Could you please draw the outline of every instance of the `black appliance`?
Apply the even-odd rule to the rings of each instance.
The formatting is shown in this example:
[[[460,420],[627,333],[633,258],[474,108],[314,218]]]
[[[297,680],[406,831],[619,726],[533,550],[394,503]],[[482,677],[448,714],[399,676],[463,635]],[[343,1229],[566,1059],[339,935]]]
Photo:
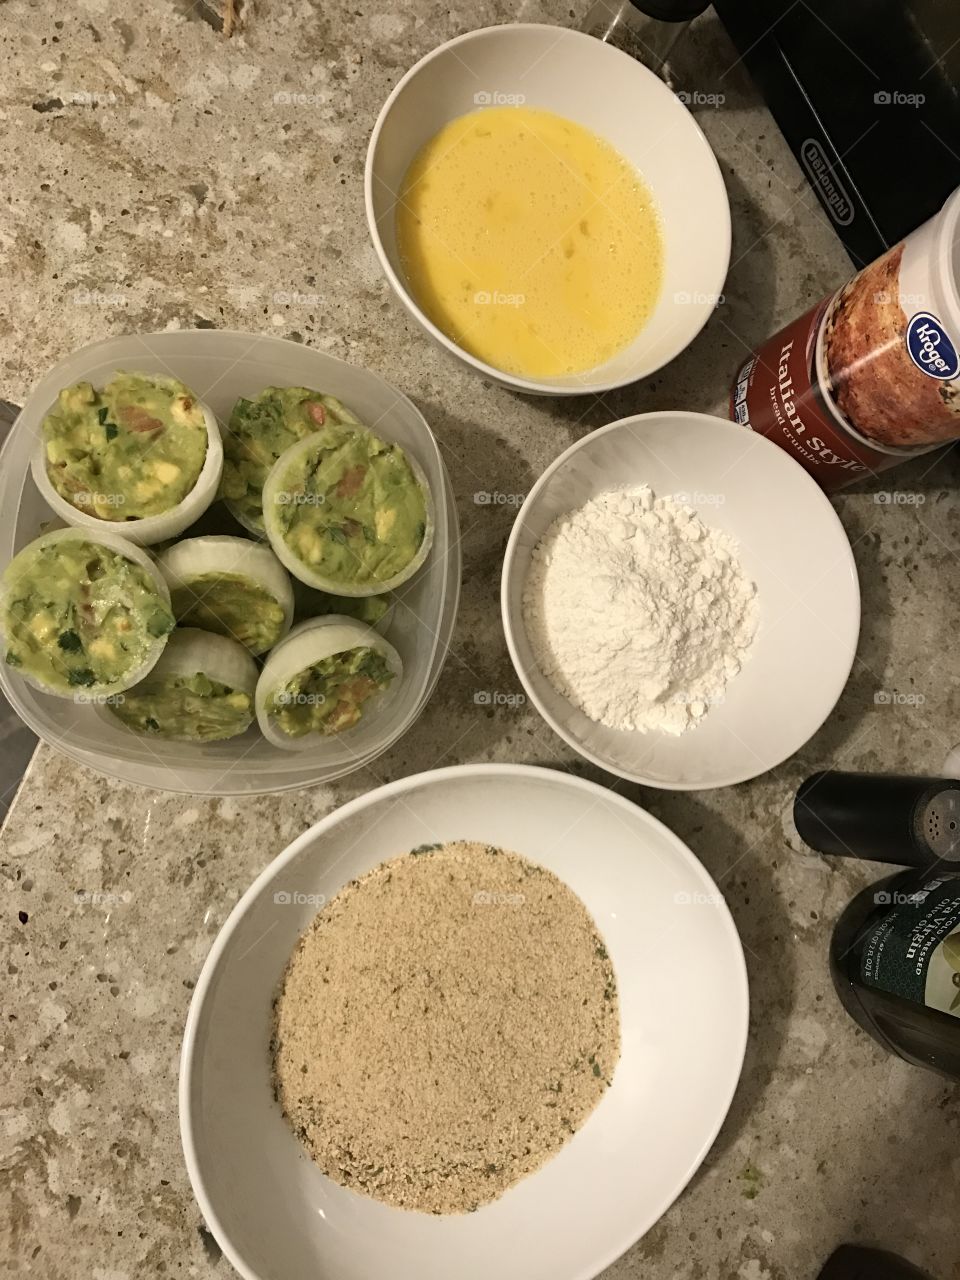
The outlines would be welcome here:
[[[960,185],[960,4],[955,0],[740,0],[714,0],[715,8],[856,266],[862,268],[940,209],[949,194]]]

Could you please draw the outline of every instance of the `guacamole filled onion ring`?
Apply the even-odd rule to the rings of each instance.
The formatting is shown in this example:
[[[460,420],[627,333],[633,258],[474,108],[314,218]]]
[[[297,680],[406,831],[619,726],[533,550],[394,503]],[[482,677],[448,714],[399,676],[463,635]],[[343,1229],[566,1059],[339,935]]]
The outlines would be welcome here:
[[[113,528],[136,545],[150,545],[179,535],[202,515],[216,497],[223,465],[223,451],[218,423],[212,412],[178,379],[153,374],[117,373],[100,391],[87,381],[63,389],[44,419],[41,437],[32,460],[32,475],[46,502],[68,524],[90,529]]]
[[[401,585],[420,569],[431,547],[434,527],[433,503],[427,480],[419,464],[398,445],[385,441],[363,427],[328,426],[287,450],[272,468],[263,490],[265,528],[272,548],[291,573],[308,585],[335,595],[358,597],[381,594]]]
[[[128,688],[145,676],[160,657],[174,623],[167,585],[148,553],[112,532],[70,528],[51,531],[27,545],[8,565],[0,582],[0,637],[7,666],[42,691],[78,701],[95,701]]]
[[[181,541],[160,555],[158,564],[170,588],[173,609],[179,625],[198,628],[237,640],[253,654],[259,655],[272,648],[290,629],[294,611],[294,594],[287,571],[267,545],[228,535],[198,537]]]
[[[315,747],[319,739],[345,733],[359,723],[380,715],[396,692],[402,677],[402,662],[396,650],[372,628],[345,616],[330,615],[299,623],[268,657],[256,689],[256,713],[261,730],[268,742],[288,750],[300,750]]]
[[[236,641],[194,628],[178,628],[171,636],[163,655],[145,679],[130,689],[107,700],[100,711],[141,735],[175,741],[196,742],[222,741],[243,734],[254,720],[254,697],[258,669],[246,649]]]
[[[335,397],[303,387],[280,387],[270,386],[252,399],[240,398],[235,404],[224,438],[224,463],[220,494],[232,515],[249,531],[262,538],[264,534],[262,490],[270,470],[277,460],[289,447],[329,424],[360,424],[354,414]]]

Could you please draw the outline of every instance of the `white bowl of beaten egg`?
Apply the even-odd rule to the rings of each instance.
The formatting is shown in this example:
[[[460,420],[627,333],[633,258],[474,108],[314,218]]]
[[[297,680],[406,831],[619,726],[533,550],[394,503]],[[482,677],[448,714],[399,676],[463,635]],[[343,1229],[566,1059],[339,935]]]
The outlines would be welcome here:
[[[730,213],[724,182],[710,146],[687,109],[658,77],[629,56],[586,34],[545,25],[519,24],[481,29],[448,42],[425,57],[404,76],[385,103],[373,131],[366,162],[365,195],[370,234],[387,277],[404,305],[434,339],[477,371],[504,386],[527,393],[572,395],[604,392],[650,374],[680,354],[707,322],[723,287],[730,254]]]

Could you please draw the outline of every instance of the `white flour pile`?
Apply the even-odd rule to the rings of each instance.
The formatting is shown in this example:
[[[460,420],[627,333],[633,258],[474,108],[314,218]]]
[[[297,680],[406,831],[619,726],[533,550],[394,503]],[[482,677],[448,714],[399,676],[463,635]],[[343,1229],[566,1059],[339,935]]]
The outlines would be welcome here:
[[[734,538],[704,525],[693,510],[670,497],[656,498],[648,486],[606,492],[555,521],[535,549],[524,592],[524,620],[538,665],[557,690],[593,719],[611,728],[679,734],[701,718],[742,666],[756,634],[759,614],[755,585],[743,573]]]

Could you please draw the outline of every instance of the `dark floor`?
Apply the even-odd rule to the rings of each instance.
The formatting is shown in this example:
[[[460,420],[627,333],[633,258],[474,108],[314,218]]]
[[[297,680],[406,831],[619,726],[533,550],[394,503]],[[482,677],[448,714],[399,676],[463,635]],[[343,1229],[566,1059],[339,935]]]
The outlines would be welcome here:
[[[37,738],[18,718],[0,692],[0,823],[4,819],[37,743]]]
[[[0,823],[4,819],[37,743],[35,735],[21,722],[0,692]],[[18,410],[7,402],[0,400],[0,444],[4,440]]]

